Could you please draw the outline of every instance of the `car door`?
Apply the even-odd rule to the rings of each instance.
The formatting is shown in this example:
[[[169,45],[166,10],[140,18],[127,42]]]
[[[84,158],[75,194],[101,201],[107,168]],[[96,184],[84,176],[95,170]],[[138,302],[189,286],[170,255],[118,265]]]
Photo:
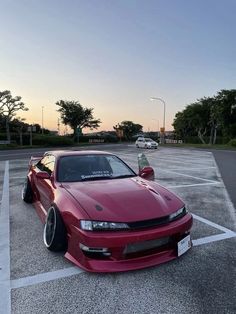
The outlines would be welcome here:
[[[36,174],[35,179],[35,185],[38,192],[38,199],[46,211],[48,210],[54,200],[54,191],[55,187],[54,186],[53,177],[55,165],[55,157],[52,155],[47,155],[43,157],[43,158],[36,166],[36,173],[40,171],[44,171],[48,173],[50,177],[50,178],[46,179],[38,178]]]

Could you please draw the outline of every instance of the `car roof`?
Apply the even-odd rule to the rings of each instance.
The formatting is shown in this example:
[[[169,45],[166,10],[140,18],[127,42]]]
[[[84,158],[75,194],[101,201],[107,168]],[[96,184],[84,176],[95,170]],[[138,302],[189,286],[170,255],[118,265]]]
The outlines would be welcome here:
[[[66,156],[71,156],[88,155],[110,155],[114,156],[114,154],[105,151],[89,150],[78,151],[72,150],[58,150],[54,151],[48,151],[43,155],[47,155],[49,154],[53,155],[57,158],[63,157]]]

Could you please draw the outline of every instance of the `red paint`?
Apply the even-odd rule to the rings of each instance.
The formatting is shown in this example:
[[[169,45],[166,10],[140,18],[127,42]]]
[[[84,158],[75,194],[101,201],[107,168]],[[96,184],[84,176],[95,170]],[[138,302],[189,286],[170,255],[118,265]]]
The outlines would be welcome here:
[[[184,206],[183,202],[175,195],[155,182],[148,181],[138,176],[131,178],[65,183],[56,182],[57,172],[53,172],[50,178],[40,172],[37,166],[31,165],[28,176],[34,192],[35,206],[42,221],[44,222],[48,208],[53,204],[59,209],[68,233],[68,250],[65,256],[78,266],[88,271],[107,272],[132,270],[156,265],[177,258],[177,244],[192,227],[192,217],[189,213],[177,220],[163,225],[136,230],[113,231],[85,231],[80,229],[80,220],[95,220],[128,223],[160,218],[171,214]],[[129,244],[157,239],[169,236],[170,241],[167,245],[144,252],[142,251],[129,256],[124,254],[125,247]],[[108,248],[111,256],[100,259],[87,257],[80,248],[80,243],[89,247],[97,247]],[[78,152],[58,151],[49,153],[54,155],[56,159],[55,169],[57,169],[58,161],[61,156],[95,154],[107,154],[109,153],[88,151]],[[97,204],[101,210],[96,209]],[[148,174],[152,173],[149,168]]]

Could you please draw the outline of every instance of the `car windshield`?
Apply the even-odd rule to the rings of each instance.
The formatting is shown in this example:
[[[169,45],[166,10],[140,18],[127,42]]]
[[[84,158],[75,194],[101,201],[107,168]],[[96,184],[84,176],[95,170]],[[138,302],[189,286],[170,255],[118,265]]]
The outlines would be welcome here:
[[[149,138],[146,138],[145,141],[148,142],[153,142],[153,140]]]
[[[60,158],[57,169],[57,180],[60,182],[74,182],[91,181],[109,179],[124,178],[136,176],[135,172],[134,172],[121,160],[117,157],[112,155],[101,155],[96,154],[92,155],[83,155],[65,156]]]

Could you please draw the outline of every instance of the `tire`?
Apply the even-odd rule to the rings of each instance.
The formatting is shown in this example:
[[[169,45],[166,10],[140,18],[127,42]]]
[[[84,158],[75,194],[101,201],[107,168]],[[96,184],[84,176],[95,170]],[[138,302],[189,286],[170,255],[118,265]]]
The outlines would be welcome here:
[[[22,191],[22,200],[27,203],[32,203],[33,201],[33,193],[29,179],[27,178],[24,183],[24,185]]]
[[[43,233],[44,243],[48,250],[53,251],[62,251],[66,250],[67,246],[67,238],[66,229],[63,221],[59,212],[60,211],[53,206],[49,208]]]

